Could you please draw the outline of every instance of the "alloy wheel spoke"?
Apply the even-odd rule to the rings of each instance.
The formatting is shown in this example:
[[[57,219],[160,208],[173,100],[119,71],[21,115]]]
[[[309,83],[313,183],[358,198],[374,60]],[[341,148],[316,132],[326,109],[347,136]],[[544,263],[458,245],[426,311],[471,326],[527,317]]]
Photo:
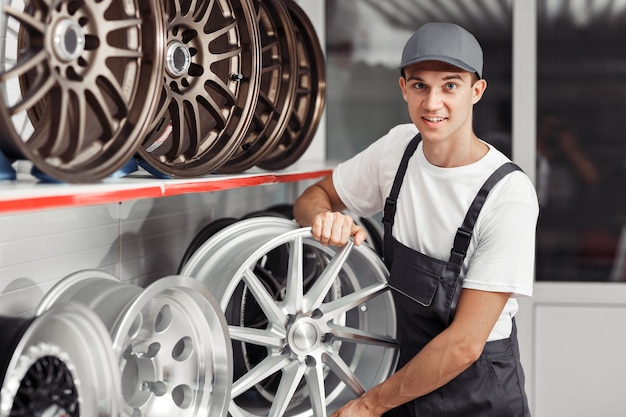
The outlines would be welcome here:
[[[331,328],[331,333],[333,336],[333,340],[345,341],[346,342],[352,342],[358,344],[382,346],[388,348],[398,348],[398,342],[395,338],[362,330],[349,327],[339,326],[332,325]]]
[[[356,377],[354,373],[342,358],[335,352],[330,352],[324,356],[324,361],[338,378],[345,383],[347,387],[349,387],[356,396],[359,397],[365,393],[365,389]]]
[[[316,417],[326,417],[327,413],[326,408],[326,398],[324,379],[324,371],[322,366],[315,364],[315,366],[308,367],[305,373],[305,376],[309,393],[310,400],[313,413]]]
[[[284,345],[284,335],[278,334],[273,328],[272,330],[258,329],[240,326],[229,326],[229,331],[231,339],[243,342],[271,348],[282,348]]]
[[[132,28],[142,26],[142,19],[131,19],[119,20],[111,21],[107,21],[107,25],[109,32],[120,30],[124,30]]]
[[[13,8],[4,5],[4,11],[6,15],[11,17],[19,21],[20,25],[26,26],[30,28],[35,30],[41,34],[45,33],[46,27],[45,22],[38,20],[31,15],[30,14],[21,12]]]
[[[65,133],[68,122],[68,109],[70,105],[69,93],[61,88],[61,90],[58,94],[59,98],[57,103],[52,107],[50,120],[51,124],[52,142],[50,143],[51,147],[48,153],[50,155],[59,155],[66,150],[67,144],[64,143],[63,136]]]
[[[266,289],[259,278],[254,273],[251,269],[246,268],[243,275],[244,280],[252,294],[254,295],[255,299],[265,314],[269,322],[275,324],[284,324],[285,320],[285,316],[278,307],[273,297]]]
[[[40,84],[30,87],[27,93],[23,95],[21,100],[17,101],[9,110],[10,114],[14,115],[23,111],[29,110],[42,100],[57,85],[53,77],[50,77],[46,79],[42,79]]]
[[[237,101],[235,94],[222,79],[216,76],[209,76],[211,86],[216,89],[220,93],[221,97],[220,98],[225,100],[226,103],[230,106],[234,105]],[[219,111],[223,107],[215,104],[215,109]],[[212,99],[214,97],[209,97]]]
[[[234,21],[229,24],[223,26],[217,30],[208,34],[207,35],[206,39],[208,40],[208,43],[225,35],[236,28],[237,27],[237,23],[238,22]]]
[[[185,108],[183,100],[179,98],[172,100],[170,107],[170,113],[172,120],[173,131],[172,136],[172,149],[168,152],[168,156],[171,160],[181,153],[185,136]]]
[[[201,98],[201,99],[204,104],[204,106],[215,120],[216,128],[220,129],[224,128],[227,124],[227,115],[222,113],[221,107],[213,96],[209,95]],[[225,87],[223,83],[221,85]]]
[[[338,251],[326,267],[318,279],[307,293],[305,299],[304,311],[311,311],[320,305],[330,289],[347,260],[354,246],[354,242],[351,240]]]
[[[201,138],[202,131],[200,109],[199,105],[197,101],[190,101],[190,110],[188,115],[189,131],[188,139],[189,141],[189,147],[190,151],[188,153],[192,156],[196,154],[199,150],[200,144],[199,138]]]
[[[194,16],[194,20],[198,22],[208,20],[208,18],[211,14],[212,11],[215,6],[217,0],[209,0],[206,4],[206,6],[201,7],[195,12]],[[190,7],[189,11],[193,13],[196,8],[196,4],[198,0],[193,0],[192,5],[194,7]]]
[[[143,53],[139,50],[135,49],[115,47],[108,47],[107,49],[110,55],[117,58],[134,59],[138,59],[143,57]]]
[[[302,237],[296,237],[290,245],[290,250],[287,277],[288,277],[286,289],[286,303],[288,311],[295,313],[299,313],[302,311],[303,303],[304,283],[303,285],[304,252],[303,241]]]
[[[37,51],[31,51],[27,52],[24,56],[20,57],[19,63],[8,70],[0,74],[0,82],[6,82],[13,78],[18,77],[30,71],[34,68],[43,63],[47,60],[47,55],[45,50],[41,50]]]
[[[275,397],[268,415],[278,417],[283,416],[298,386],[304,375],[305,365],[301,364],[297,361],[293,361],[284,368],[282,372],[282,376]]]
[[[239,396],[255,385],[261,382],[275,373],[279,371],[290,362],[289,357],[278,355],[276,356],[269,356],[267,357],[257,365],[236,381],[233,384],[231,393],[233,399]]]
[[[319,309],[325,317],[329,321],[354,308],[376,297],[386,291],[388,291],[389,286],[385,283],[378,283],[346,295],[338,299],[330,301],[321,305]]]

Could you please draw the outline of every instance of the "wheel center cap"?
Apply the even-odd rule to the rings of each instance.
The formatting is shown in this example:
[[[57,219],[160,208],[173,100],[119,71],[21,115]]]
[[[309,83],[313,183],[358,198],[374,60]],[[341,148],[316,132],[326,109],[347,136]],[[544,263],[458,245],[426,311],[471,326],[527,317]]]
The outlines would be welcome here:
[[[77,58],[85,51],[85,35],[81,26],[77,23],[69,19],[62,19],[56,26],[54,33],[54,37],[53,41],[54,45],[54,49],[59,59],[67,62]]]
[[[312,321],[306,320],[295,322],[290,331],[290,348],[298,354],[306,354],[316,347],[320,341],[320,333],[317,326]]]
[[[169,45],[166,51],[166,68],[170,75],[174,77],[178,77],[184,74],[189,70],[191,63],[191,54],[186,45],[178,41],[172,41]]]

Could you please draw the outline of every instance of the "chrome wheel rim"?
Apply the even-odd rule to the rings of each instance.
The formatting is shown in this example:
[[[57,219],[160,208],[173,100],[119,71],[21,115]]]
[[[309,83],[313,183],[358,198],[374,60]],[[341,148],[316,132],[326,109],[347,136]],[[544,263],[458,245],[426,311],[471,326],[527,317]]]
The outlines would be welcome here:
[[[155,415],[198,416],[226,416],[232,383],[232,353],[225,319],[217,301],[196,279],[180,276],[170,276],[159,279],[145,289],[122,283],[114,277],[102,271],[84,270],[73,274],[60,281],[43,299],[37,311],[44,311],[51,306],[71,300],[80,302],[91,308],[105,324],[111,336],[113,352],[117,355],[117,366],[119,370],[124,414],[135,417]]]
[[[0,417],[7,417],[33,415],[102,416],[121,416],[119,375],[116,358],[111,347],[111,340],[103,324],[95,314],[79,303],[69,303],[51,309],[43,314],[22,324],[25,329],[8,362],[0,391]],[[98,371],[94,373],[94,366],[98,366]]]
[[[394,369],[397,358],[397,342],[395,338],[395,310],[387,282],[388,273],[380,258],[369,247],[350,244],[339,250],[323,246],[311,237],[309,228],[299,228],[293,221],[272,217],[258,217],[240,221],[220,231],[199,248],[182,269],[182,273],[202,281],[219,300],[229,322],[230,335],[234,345],[241,344],[262,347],[266,355],[253,362],[246,355],[246,349],[234,354],[234,361],[244,362],[242,375],[235,375],[229,411],[234,416],[326,416],[346,402],[387,378]],[[285,291],[272,294],[265,278],[256,269],[273,251],[287,248]],[[262,312],[265,326],[247,326],[237,319],[237,308],[246,304],[237,288],[243,284]],[[305,286],[307,254],[323,259],[309,286]],[[273,386],[266,381],[275,374],[279,375],[277,384]]]

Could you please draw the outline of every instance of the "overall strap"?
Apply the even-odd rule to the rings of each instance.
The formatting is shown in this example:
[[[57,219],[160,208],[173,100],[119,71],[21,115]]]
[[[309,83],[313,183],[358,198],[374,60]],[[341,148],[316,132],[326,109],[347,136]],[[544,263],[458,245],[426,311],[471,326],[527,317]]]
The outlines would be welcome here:
[[[498,168],[485,182],[472,202],[461,227],[457,231],[450,257],[449,262],[457,266],[460,270],[467,252],[471,239],[474,227],[480,212],[489,193],[494,186],[503,178],[510,173],[517,170],[521,170],[521,168],[512,162],[507,162]]]
[[[393,256],[393,248],[392,227],[394,222],[396,210],[396,203],[399,193],[407,168],[409,160],[414,153],[421,139],[419,132],[409,143],[406,148],[397,172],[389,195],[386,200],[384,208],[382,221],[384,228],[384,250],[383,254],[385,263],[390,269]]]

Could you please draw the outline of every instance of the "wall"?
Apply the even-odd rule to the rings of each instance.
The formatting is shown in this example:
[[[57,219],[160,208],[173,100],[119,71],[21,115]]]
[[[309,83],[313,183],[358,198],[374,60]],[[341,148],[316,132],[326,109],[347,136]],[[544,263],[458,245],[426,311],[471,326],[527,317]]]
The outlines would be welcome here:
[[[122,281],[144,286],[160,278],[176,273],[181,259],[193,237],[207,224],[220,217],[240,217],[254,210],[260,210],[274,204],[294,201],[299,184],[272,184],[210,193],[190,194],[164,198],[128,201],[123,203],[17,213],[0,215],[0,315],[16,315],[30,317],[40,299],[61,278],[82,269],[100,269],[119,277]]]
[[[595,415],[606,417],[621,417],[626,415],[626,402],[622,396],[624,371],[626,367],[626,333],[622,330],[626,317],[626,285],[613,283],[549,283],[541,282],[535,284],[534,297],[520,300],[520,311],[518,315],[519,339],[527,378],[526,386],[531,404],[532,415],[538,417],[555,417],[559,416],[580,417]]]

